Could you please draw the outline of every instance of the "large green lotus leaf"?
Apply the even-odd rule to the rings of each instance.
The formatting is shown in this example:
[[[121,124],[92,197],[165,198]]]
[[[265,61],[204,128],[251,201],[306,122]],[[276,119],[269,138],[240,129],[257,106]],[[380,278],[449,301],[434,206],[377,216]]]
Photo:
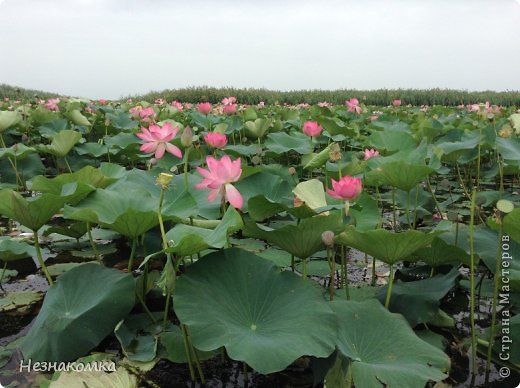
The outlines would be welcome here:
[[[244,125],[245,127],[247,137],[256,138],[254,139],[262,138],[268,131],[272,123],[272,119],[259,118],[253,121],[246,121]]]
[[[444,373],[450,369],[450,358],[440,350],[418,338],[408,324],[401,315],[390,313],[377,300],[367,300],[362,302],[348,301],[335,301],[330,304],[332,308],[336,313],[339,324],[337,349],[344,355],[350,358],[355,387],[372,388],[380,388],[384,387],[393,388],[423,388],[429,380],[440,381],[448,376]]]
[[[357,128],[346,126],[344,122],[338,118],[322,116],[317,119],[317,120],[320,125],[332,136],[343,135],[352,138],[357,138],[359,134]]]
[[[510,237],[518,243],[520,243],[520,208],[516,208],[511,212],[504,217],[503,222],[504,233],[508,234]]]
[[[106,113],[105,118],[109,120],[109,125],[117,129],[124,130],[134,129],[138,127],[138,123],[132,119],[131,115],[127,113],[119,111],[114,112],[116,113]]]
[[[71,121],[76,125],[80,125],[84,126],[89,127],[92,125],[89,121],[79,110],[75,109],[68,113],[68,115]]]
[[[504,159],[509,160],[514,160],[518,162],[520,159],[520,141],[516,138],[506,138],[496,137],[496,146],[499,152]]]
[[[17,124],[22,120],[22,116],[17,112],[13,111],[0,111],[0,132],[2,132],[7,129]]]
[[[437,267],[446,264],[458,264],[462,263],[466,265],[470,265],[470,256],[461,248],[447,243],[440,238],[434,238],[430,247],[421,248],[415,252],[414,256],[415,256],[420,260],[433,267]]]
[[[99,187],[104,188],[116,180],[106,176],[98,169],[91,166],[87,166],[73,173],[69,173],[61,174],[54,178],[50,179],[43,176],[38,176],[33,179],[30,188],[34,191],[49,193],[63,197],[70,205],[78,202]]]
[[[267,140],[265,141],[265,145],[268,150],[278,154],[286,153],[292,150],[300,154],[308,154],[312,152],[312,147],[311,142],[309,137],[300,132],[292,132],[290,135],[284,132],[278,132],[269,134]]]
[[[36,252],[34,247],[26,243],[26,242],[6,237],[0,237],[0,260],[5,262],[18,260],[27,257],[36,257]]]
[[[292,202],[293,196],[291,192],[291,184],[277,175],[265,172],[260,172],[258,173],[254,173],[240,180],[235,186],[240,192],[244,198],[244,202],[248,204],[249,199],[261,195],[273,202],[280,202],[285,203]]]
[[[243,222],[241,217],[237,210],[230,206],[227,210],[223,218],[213,230],[189,225],[179,224],[166,233],[166,238],[171,244],[167,251],[176,254],[181,257],[194,254],[208,248],[222,248],[227,245],[229,235],[241,229]]]
[[[316,154],[311,154],[311,159],[305,164],[304,169],[313,169],[318,168],[325,164],[330,158],[330,154],[332,147],[337,143],[331,143],[325,148],[323,150]]]
[[[10,189],[0,190],[0,213],[8,217],[33,230],[37,230],[47,222],[62,208],[64,201],[62,197],[52,194],[44,194],[34,197],[24,198],[17,192]]]
[[[51,145],[39,145],[38,148],[41,152],[49,153],[58,157],[63,157],[67,155],[69,151],[73,148],[75,144],[79,142],[82,136],[81,133],[73,130],[62,130],[57,134],[52,137]]]
[[[69,126],[69,121],[65,118],[55,119],[55,113],[45,110],[44,114],[50,114],[49,119],[45,119],[45,124],[38,126],[37,131],[44,137],[51,138],[58,133],[63,130],[67,129]],[[31,119],[33,118],[34,114],[37,110],[31,115]]]
[[[179,326],[170,325],[167,331],[163,331],[159,336],[160,343],[165,349],[165,354],[158,353],[160,356],[176,363],[187,363],[188,361],[186,354],[182,332]],[[200,360],[206,360],[214,357],[217,353],[216,351],[204,352],[195,349]]]
[[[233,248],[207,255],[188,268],[186,273],[180,277],[177,283],[174,301],[174,309],[181,322],[188,326],[193,343],[199,350],[210,351],[224,346],[230,358],[239,361],[243,361],[259,372],[265,374],[279,371],[284,369],[295,360],[304,355],[320,357],[328,357],[334,350],[336,335],[336,320],[327,302],[323,300],[320,290],[310,282],[303,282],[300,277],[290,272],[280,272],[273,263],[245,251]]]
[[[21,350],[26,358],[30,358],[34,361],[67,361],[74,360],[88,352],[95,347],[108,335],[112,333],[117,323],[127,315],[134,306],[135,292],[135,282],[131,275],[93,263],[86,263],[70,270],[60,276],[56,282],[47,292],[40,312],[26,337],[21,341]]]
[[[18,143],[18,144],[12,146],[8,148],[0,148],[0,158],[5,156],[7,157],[14,158],[17,160],[21,160],[28,156],[28,155],[32,154],[36,152],[36,149],[32,147],[28,147],[26,146],[22,143]]]
[[[372,185],[376,186],[383,185],[389,185],[409,192],[412,189],[429,175],[436,171],[432,168],[424,165],[417,165],[409,164],[403,161],[396,161],[383,164],[378,168],[367,173],[365,181],[366,185]]]
[[[430,245],[433,240],[440,232],[433,232],[428,234],[415,230],[409,230],[398,233],[391,232],[383,229],[369,230],[364,232],[358,231],[354,226],[347,226],[344,232],[337,236],[335,240],[338,243],[350,246],[366,253],[388,264],[392,264],[405,259],[409,259],[412,254],[419,249]]]
[[[483,141],[484,137],[477,131],[465,133],[458,139],[454,139],[453,136],[459,136],[460,132],[448,134],[434,145],[433,149],[436,154],[444,160],[454,162],[458,160],[466,151],[476,149],[479,143]]]
[[[439,275],[421,280],[406,282],[397,282],[393,285],[389,309],[393,312],[402,314],[413,328],[420,323],[429,323],[435,318],[439,310],[439,302],[455,285],[455,281],[461,275],[455,267],[451,272],[445,275]],[[384,302],[386,295],[387,287],[383,287],[379,292],[377,296],[380,301]]]
[[[253,222],[247,222],[243,230],[244,234],[250,237],[259,238],[263,239],[281,248],[302,259],[310,257],[314,253],[325,248],[321,237],[322,233],[329,230],[336,233],[342,230],[341,216],[337,214],[332,214],[327,216],[320,215],[304,219],[297,225],[287,225],[280,228],[274,229],[259,225]]]
[[[66,205],[63,213],[65,218],[94,223],[116,231],[125,236],[132,238],[136,238],[158,224],[158,217],[157,213],[158,205],[158,201],[147,191],[143,189],[133,188],[128,187],[127,189],[118,191],[106,189],[98,189],[90,196],[74,207]]]
[[[367,139],[368,143],[368,147],[378,149],[376,150],[390,152],[405,150],[414,149],[418,146],[416,142],[412,135],[406,132],[390,131],[377,131],[372,133]]]

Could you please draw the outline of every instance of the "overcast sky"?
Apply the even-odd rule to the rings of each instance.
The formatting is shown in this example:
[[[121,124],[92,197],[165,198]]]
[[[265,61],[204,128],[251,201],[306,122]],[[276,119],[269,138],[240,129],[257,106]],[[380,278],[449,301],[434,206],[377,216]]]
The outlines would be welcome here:
[[[291,0],[183,0],[0,0],[0,82],[25,87],[90,98],[113,98],[155,90],[193,86],[263,87],[278,90],[355,88],[360,89],[395,88],[451,88],[473,90],[520,90],[520,0],[368,0],[364,1],[336,0],[321,1]]]

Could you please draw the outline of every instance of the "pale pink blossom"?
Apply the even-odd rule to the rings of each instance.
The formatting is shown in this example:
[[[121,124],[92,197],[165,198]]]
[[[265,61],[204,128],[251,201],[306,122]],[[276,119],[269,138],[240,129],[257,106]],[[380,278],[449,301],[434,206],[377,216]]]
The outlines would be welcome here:
[[[105,105],[109,102],[105,99],[101,98],[97,101],[102,105]]]
[[[193,106],[193,104],[189,103],[184,103],[183,105],[184,109],[191,110]]]
[[[230,115],[236,113],[237,109],[237,104],[228,104],[223,106],[223,113]]]
[[[206,115],[210,113],[212,110],[212,104],[209,102],[201,102],[203,103],[198,103],[196,107],[197,111],[201,113]]]
[[[221,105],[229,105],[233,104],[237,101],[236,97],[232,96],[231,97],[227,97],[222,99],[221,103],[223,104]]]
[[[155,153],[155,158],[159,159],[163,157],[166,150],[167,151],[178,158],[182,158],[182,152],[178,147],[170,143],[176,135],[179,130],[179,127],[173,127],[172,124],[167,122],[162,127],[153,124],[148,128],[142,127],[141,132],[136,135],[145,142],[140,148],[141,151],[147,153]]]
[[[154,104],[157,105],[162,105],[166,102],[165,99],[161,98],[157,98],[156,100],[155,98]]]
[[[260,101],[258,104],[258,108],[262,108],[266,106],[265,105],[264,101]]]
[[[377,150],[371,149],[365,149],[364,152],[364,160],[367,160],[373,157],[379,156],[379,152]]]
[[[135,118],[139,117],[139,112],[143,110],[143,107],[139,105],[138,105],[129,109],[129,113]]]
[[[399,99],[394,99],[392,103],[393,106],[396,107],[400,107],[401,105],[401,100]]]
[[[476,112],[480,111],[480,105],[478,104],[471,104],[467,106],[467,110],[470,112]]]
[[[60,101],[60,99],[58,98],[50,98],[45,102],[44,106],[48,109],[52,111],[59,111],[59,107],[58,105]]]
[[[171,106],[175,108],[180,112],[183,111],[183,107],[182,103],[181,103],[177,101],[172,101]]]
[[[327,102],[325,101],[323,102],[319,102],[316,104],[320,107],[328,107],[331,105]]]
[[[198,189],[210,189],[208,196],[208,201],[212,202],[216,199],[218,195],[222,195],[222,201],[226,200],[235,208],[242,208],[243,204],[243,198],[240,192],[231,184],[238,181],[242,173],[240,157],[233,162],[228,155],[224,155],[219,161],[211,156],[206,157],[206,161],[208,168],[207,170],[197,166],[197,171],[202,175],[204,179],[194,187]]]
[[[304,134],[311,137],[315,137],[320,135],[322,130],[322,128],[317,122],[313,121],[306,121],[303,125],[302,129]]]
[[[357,98],[352,98],[349,100],[345,101],[345,104],[348,108],[348,112],[353,112],[357,114],[361,114],[362,113],[362,109],[359,105],[359,102]]]
[[[210,146],[214,148],[223,148],[227,143],[227,136],[224,134],[217,132],[211,132],[207,134],[204,137],[205,142]]]
[[[140,118],[145,122],[151,122],[155,119],[156,113],[152,107],[147,107],[149,108],[142,108],[138,113]]]
[[[358,197],[362,190],[362,184],[361,179],[349,176],[344,176],[338,181],[331,179],[333,190],[327,188],[327,193],[332,197],[336,199],[341,199],[347,201],[353,200]]]

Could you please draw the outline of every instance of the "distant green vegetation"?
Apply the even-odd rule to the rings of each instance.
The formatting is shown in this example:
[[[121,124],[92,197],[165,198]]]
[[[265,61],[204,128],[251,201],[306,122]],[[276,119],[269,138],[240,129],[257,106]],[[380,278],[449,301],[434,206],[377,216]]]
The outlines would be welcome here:
[[[126,96],[123,100],[130,98],[152,102],[156,99],[163,98],[170,102],[174,100],[182,102],[204,102],[219,103],[224,97],[236,96],[239,102],[245,104],[256,104],[262,101],[266,104],[280,103],[297,104],[305,102],[312,104],[324,101],[335,104],[342,104],[348,99],[355,97],[362,103],[369,105],[384,106],[389,105],[395,99],[401,99],[403,104],[422,105],[438,105],[451,106],[488,101],[492,104],[507,106],[520,106],[520,91],[507,91],[503,92],[485,91],[468,92],[468,91],[445,89],[430,89],[426,90],[410,89],[383,89],[366,91],[353,89],[280,91],[264,89],[242,88],[189,87],[180,89],[166,89],[162,91],[153,91],[143,95]],[[26,100],[36,98],[48,98],[60,96],[58,94],[43,91],[21,88],[0,83],[0,98],[7,97],[11,99]]]
[[[256,104],[262,101],[267,104],[281,103],[296,104],[304,102],[314,104],[323,101],[335,104],[342,104],[348,99],[355,97],[362,103],[369,105],[385,106],[390,104],[395,99],[401,99],[403,104],[422,105],[436,105],[455,106],[461,104],[475,103],[488,101],[493,104],[505,106],[520,106],[520,91],[492,92],[494,91],[471,92],[458,90],[442,89],[419,90],[413,89],[384,89],[367,91],[342,89],[336,90],[315,90],[281,91],[247,88],[249,89],[200,87],[187,88],[152,92],[139,96],[133,96],[134,99],[150,101],[151,102],[158,98],[164,98],[168,101],[176,100],[183,102],[199,102],[208,101],[214,103],[220,102],[222,98],[235,95],[240,103],[249,104]]]
[[[27,100],[35,98],[40,98],[44,99],[48,98],[56,97],[60,96],[56,93],[47,92],[38,90],[28,89],[23,88],[9,85],[5,84],[0,84],[0,98],[7,98],[15,100]]]

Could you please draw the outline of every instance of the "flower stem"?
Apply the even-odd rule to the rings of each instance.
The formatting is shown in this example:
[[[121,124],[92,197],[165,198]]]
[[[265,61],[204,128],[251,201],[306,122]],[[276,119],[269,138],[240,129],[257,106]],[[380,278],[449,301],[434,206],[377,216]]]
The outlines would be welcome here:
[[[50,286],[51,284],[51,287],[54,283],[46,266],[43,259],[39,243],[39,240],[37,230],[33,230],[34,236],[34,243],[38,261],[41,268]]]
[[[334,296],[335,284],[335,259],[334,255],[331,255],[331,249],[327,247],[327,258],[329,262],[330,268],[330,273],[329,292],[330,300],[332,301]]]
[[[477,347],[475,323],[475,260],[474,237],[474,228],[476,200],[476,189],[473,190],[471,197],[470,223],[469,228],[470,257],[470,311],[471,343],[472,352],[471,357],[472,375],[476,377],[477,369]]]
[[[93,251],[95,255],[96,260],[99,262],[101,262],[101,258],[97,250],[97,247],[93,238],[93,236],[91,230],[91,225],[89,221],[86,222],[87,230],[87,234]]]
[[[192,148],[191,146],[187,148],[185,153],[184,168],[184,191],[187,192],[188,190],[188,175],[189,159],[189,155]]]
[[[389,273],[389,280],[388,285],[386,298],[385,303],[385,308],[389,308],[390,301],[393,283],[393,266],[394,265],[390,264]]]

